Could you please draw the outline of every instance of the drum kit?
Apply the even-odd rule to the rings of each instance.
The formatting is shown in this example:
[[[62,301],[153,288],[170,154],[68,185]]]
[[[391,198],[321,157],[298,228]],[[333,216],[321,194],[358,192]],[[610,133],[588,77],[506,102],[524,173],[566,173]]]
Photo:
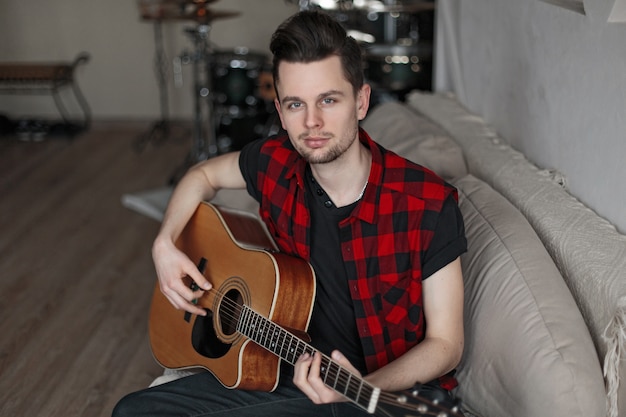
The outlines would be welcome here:
[[[167,94],[167,75],[169,66],[163,50],[161,23],[182,21],[194,24],[184,30],[194,46],[192,52],[185,52],[173,60],[174,81],[180,83],[183,65],[192,65],[194,98],[193,143],[186,166],[231,150],[239,149],[252,139],[277,133],[280,128],[273,104],[275,96],[269,56],[243,48],[221,49],[210,42],[211,24],[217,20],[238,17],[241,12],[216,10],[210,6],[218,0],[137,0],[142,21],[154,23],[155,46],[155,64],[161,99],[161,121],[154,126],[151,133],[141,138],[142,145],[157,130],[163,130],[166,135],[169,128]],[[401,94],[412,89],[430,89],[432,47],[430,41],[433,37],[422,33],[420,19],[424,13],[433,12],[435,5],[434,0],[284,0],[299,6],[300,10],[321,9],[334,16],[363,47],[367,81],[376,89],[393,94]]]
[[[161,24],[165,22],[184,22],[193,24],[183,30],[193,44],[192,51],[185,51],[173,59],[172,67],[175,85],[182,85],[183,66],[190,65],[192,69],[194,106],[193,105],[192,147],[186,161],[173,176],[172,183],[191,165],[224,152],[241,148],[246,140],[273,133],[274,123],[267,124],[269,110],[273,105],[260,90],[260,77],[267,69],[268,58],[264,54],[253,52],[244,47],[229,49],[219,49],[210,40],[211,27],[214,21],[240,16],[241,12],[216,10],[209,7],[218,0],[137,0],[142,21],[154,23],[155,33],[155,64],[161,99],[161,120],[146,134],[139,138],[137,148],[143,147],[148,141],[168,135],[170,126],[168,111],[167,80],[169,66],[163,47]]]
[[[392,95],[396,98],[402,99],[407,92],[413,89],[431,90],[432,81],[432,51],[433,27],[435,4],[434,0],[293,0],[303,9],[321,9],[327,11],[343,24],[351,36],[361,43],[364,53],[365,75],[374,90]]]

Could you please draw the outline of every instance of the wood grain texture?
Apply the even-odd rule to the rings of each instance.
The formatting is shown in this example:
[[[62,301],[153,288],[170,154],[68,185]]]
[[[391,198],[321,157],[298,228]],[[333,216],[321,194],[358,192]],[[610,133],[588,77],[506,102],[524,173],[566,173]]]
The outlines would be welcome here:
[[[146,387],[162,370],[153,359],[148,342],[148,312],[155,275],[150,253],[151,243],[160,225],[156,222],[121,206],[120,199],[123,194],[165,186],[174,171],[184,160],[190,145],[185,139],[169,140],[157,145],[151,144],[140,153],[133,151],[133,141],[148,128],[147,123],[123,122],[96,122],[90,130],[72,141],[61,138],[51,138],[39,143],[27,143],[8,138],[0,139],[0,416],[109,416],[114,405],[126,393]]]

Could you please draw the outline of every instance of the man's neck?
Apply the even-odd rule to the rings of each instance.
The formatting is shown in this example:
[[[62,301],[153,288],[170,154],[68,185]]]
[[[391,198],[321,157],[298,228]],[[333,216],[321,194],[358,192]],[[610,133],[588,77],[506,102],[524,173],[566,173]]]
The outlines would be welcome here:
[[[343,159],[335,161],[332,163],[311,165],[312,174],[316,181],[324,190],[337,207],[342,207],[353,203],[361,198],[366,187],[371,167],[371,151],[360,143],[354,154],[347,153],[341,156]]]

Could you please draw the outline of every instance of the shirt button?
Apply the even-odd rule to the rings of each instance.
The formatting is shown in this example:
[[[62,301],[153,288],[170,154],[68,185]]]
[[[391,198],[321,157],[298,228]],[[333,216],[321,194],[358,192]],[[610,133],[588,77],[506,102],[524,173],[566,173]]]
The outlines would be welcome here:
[[[322,196],[324,194],[323,190],[318,188],[316,191],[316,192],[318,196]]]
[[[328,200],[324,202],[325,207],[330,208],[334,205],[333,204],[332,201]]]

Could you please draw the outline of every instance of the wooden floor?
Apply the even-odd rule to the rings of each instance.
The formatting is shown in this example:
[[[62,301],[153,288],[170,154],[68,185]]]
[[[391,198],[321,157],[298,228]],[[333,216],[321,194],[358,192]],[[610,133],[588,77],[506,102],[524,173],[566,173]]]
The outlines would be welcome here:
[[[159,144],[150,143],[140,153],[133,149],[137,136],[148,129],[148,123],[98,123],[72,141],[65,138],[50,138],[38,143],[29,143],[0,137],[0,417],[34,416],[48,417],[109,416],[118,399],[127,393],[147,386],[161,371],[151,355],[147,333],[149,305],[155,279],[150,253],[151,243],[158,229],[157,222],[123,207],[119,200],[124,193],[165,186],[176,168],[180,166],[189,150],[189,142],[181,139],[168,139]]]

